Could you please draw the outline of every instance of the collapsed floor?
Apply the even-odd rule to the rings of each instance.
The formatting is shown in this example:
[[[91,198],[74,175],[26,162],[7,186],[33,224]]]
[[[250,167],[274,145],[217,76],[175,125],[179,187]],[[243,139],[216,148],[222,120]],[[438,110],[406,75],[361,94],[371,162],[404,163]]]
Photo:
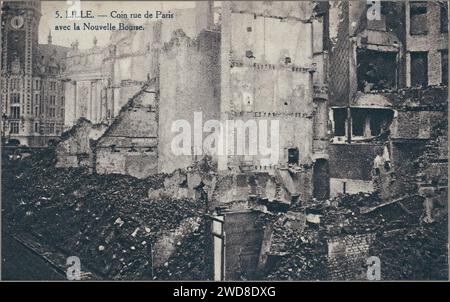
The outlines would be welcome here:
[[[44,152],[38,152],[21,160],[3,159],[2,197],[3,231],[12,234],[22,232],[33,234],[37,240],[64,251],[68,256],[77,255],[88,269],[102,279],[205,280],[211,279],[211,232],[207,214],[211,213],[208,197],[212,195],[210,182],[183,176],[189,172],[179,171],[170,175],[157,175],[143,179],[122,175],[95,175],[82,168],[56,169],[54,155]],[[367,279],[367,257],[374,256],[380,257],[382,280],[432,280],[448,278],[447,251],[447,205],[434,207],[433,222],[426,223],[422,196],[408,195],[396,200],[382,201],[376,194],[361,194],[345,195],[326,201],[297,202],[289,207],[269,207],[259,198],[248,207],[261,214],[256,223],[264,234],[257,269],[251,275],[244,271],[233,274],[234,279],[292,280]],[[189,190],[193,182],[199,191],[193,195]]]

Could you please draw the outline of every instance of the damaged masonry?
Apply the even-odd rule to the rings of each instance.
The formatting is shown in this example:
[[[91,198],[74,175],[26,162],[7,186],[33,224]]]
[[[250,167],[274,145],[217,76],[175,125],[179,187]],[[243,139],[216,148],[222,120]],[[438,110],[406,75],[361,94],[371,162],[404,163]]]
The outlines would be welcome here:
[[[76,41],[70,48],[53,45],[50,34],[47,45],[38,44],[38,31],[32,30],[26,36],[32,46],[41,50],[55,48],[53,58],[22,60],[29,50],[19,45],[13,35],[24,34],[10,22],[18,10],[29,11],[35,25],[39,25],[41,2],[4,1],[2,29],[2,106],[5,119],[2,128],[2,238],[12,242],[2,247],[2,275],[8,279],[64,279],[69,255],[78,257],[82,263],[81,280],[369,280],[373,257],[380,260],[380,280],[448,280],[448,3],[444,1],[379,2],[379,19],[366,18],[373,5],[362,1],[298,2],[202,1],[192,2],[192,8],[177,9],[171,21],[145,22],[141,31],[113,31],[107,45],[81,49]],[[174,122],[181,120],[195,126],[195,112],[201,112],[204,120],[245,122],[262,121],[279,122],[278,162],[272,164],[259,154],[173,154]],[[16,268],[13,261],[16,243],[40,256],[53,273],[30,273]],[[250,128],[241,132],[248,145],[252,143]],[[12,84],[31,77],[32,87]],[[41,90],[32,88],[40,80]],[[45,69],[53,71],[45,77]]]

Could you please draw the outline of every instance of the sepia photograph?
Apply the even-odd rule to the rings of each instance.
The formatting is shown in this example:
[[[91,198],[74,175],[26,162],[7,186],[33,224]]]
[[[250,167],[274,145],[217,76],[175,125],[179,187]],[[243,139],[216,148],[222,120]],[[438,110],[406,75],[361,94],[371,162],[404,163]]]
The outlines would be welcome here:
[[[448,1],[32,1],[1,1],[1,281],[247,281],[247,287],[223,287],[215,290],[215,296],[274,296],[278,281],[448,281],[448,72]],[[209,292],[201,286],[189,289],[174,283],[173,296],[207,297]],[[266,282],[263,286],[251,287],[252,282]]]

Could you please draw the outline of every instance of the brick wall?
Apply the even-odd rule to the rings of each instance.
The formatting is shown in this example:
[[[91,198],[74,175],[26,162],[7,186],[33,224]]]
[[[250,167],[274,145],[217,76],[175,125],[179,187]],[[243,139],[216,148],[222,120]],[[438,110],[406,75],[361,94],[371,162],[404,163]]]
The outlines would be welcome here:
[[[382,144],[370,143],[365,144],[331,144],[329,149],[330,159],[330,177],[333,178],[346,179],[371,180],[371,171],[373,164],[373,160],[376,156],[375,151],[377,146],[382,146]]]
[[[370,257],[369,252],[370,247],[375,238],[374,234],[359,234],[355,235],[347,235],[335,237],[328,240],[328,267],[330,280],[365,280],[367,271],[365,265],[368,257]]]
[[[440,4],[432,1],[427,2],[427,12],[426,16],[427,20],[427,28],[428,30],[426,35],[410,35],[410,17],[409,5],[406,3],[406,48],[409,52],[422,51],[428,51],[428,81],[430,85],[436,85],[441,83],[441,55],[440,50],[447,49],[448,51],[448,33],[442,33],[440,29]],[[406,68],[408,73],[411,73],[410,62],[410,54],[406,53]],[[409,75],[408,75],[406,81],[408,87],[411,83]]]
[[[420,171],[415,175],[420,195],[425,198],[425,211],[427,218],[426,220],[430,222],[443,215],[447,215],[448,209],[448,121],[443,119],[439,124],[432,128],[431,138],[425,146],[423,154],[416,160],[416,164],[420,167]]]
[[[345,1],[330,2],[330,40],[331,47],[329,69],[330,104],[336,106],[345,106],[349,96],[349,53],[350,49],[349,38],[349,20],[348,16],[349,12],[349,3]]]

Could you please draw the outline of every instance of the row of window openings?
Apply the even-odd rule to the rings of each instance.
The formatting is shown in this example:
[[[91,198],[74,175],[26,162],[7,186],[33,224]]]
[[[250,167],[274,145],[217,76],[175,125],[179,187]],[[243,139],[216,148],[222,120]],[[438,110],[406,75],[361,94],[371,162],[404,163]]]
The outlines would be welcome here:
[[[427,5],[427,1],[418,1],[416,2],[411,2],[409,12],[410,10],[410,35],[424,35],[428,34]],[[440,33],[448,33],[448,3],[438,3],[440,6]],[[386,30],[386,19],[382,8],[382,14],[380,20],[369,20],[367,25],[368,29],[379,30]],[[369,4],[369,9],[371,5]]]
[[[11,84],[11,90],[20,90],[22,88],[21,85],[21,79],[11,79],[10,86]]]
[[[410,2],[410,35],[426,35],[428,32],[427,7],[427,1],[421,1],[419,2]],[[448,5],[449,4],[445,3],[440,5],[440,33],[448,33]]]
[[[49,123],[47,129],[47,134],[55,134],[55,124],[53,123]],[[43,132],[41,128],[39,123],[35,123],[34,126],[34,132],[39,133]]]
[[[20,104],[20,94],[18,93],[12,93],[10,97],[11,103],[12,104]],[[52,95],[51,97],[50,95],[50,106],[56,106],[56,96]],[[42,100],[42,95],[35,95],[35,103],[40,103]],[[63,97],[61,97],[61,106],[64,106],[65,102],[65,98]]]
[[[411,52],[410,56],[411,58],[411,86],[424,86],[422,87],[428,86],[428,52]],[[448,86],[448,50],[441,50],[441,83]]]
[[[18,134],[19,132],[19,122],[11,122],[10,125],[10,133],[13,134]],[[54,134],[55,132],[55,125],[54,123],[50,123],[48,126],[47,130],[47,134]],[[39,133],[41,132],[40,125],[39,123],[35,123],[34,126],[34,132]]]
[[[11,79],[10,86],[12,90],[18,90],[22,88],[21,85],[22,84],[21,79]],[[41,81],[39,80],[35,80],[34,85],[34,89],[36,90],[40,90],[41,88]],[[50,86],[49,89],[52,90],[56,90],[56,82],[50,82]]]
[[[20,107],[18,106],[11,106],[10,109],[10,118],[13,119],[19,119],[20,117]],[[52,118],[56,117],[56,108],[52,107],[50,107],[48,113],[49,113],[49,117],[53,117]],[[41,113],[43,111],[37,106],[35,107],[35,111],[34,113],[37,118]],[[60,117],[63,118],[65,113],[63,108],[61,109],[60,110]]]
[[[42,88],[42,84],[41,80],[37,79],[34,82],[34,89],[36,90],[40,90]],[[50,81],[50,84],[49,89],[52,90],[56,90],[57,86],[57,83],[52,81],[51,83]],[[62,87],[64,87],[63,85]]]
[[[397,60],[396,53],[392,52],[382,52],[362,49],[357,52],[358,67],[357,68],[358,90],[366,93],[374,90],[397,89]],[[420,86],[424,87],[428,86],[428,52],[411,52],[410,55],[411,60],[410,65],[411,69],[410,71],[411,87]],[[441,50],[441,83],[448,86],[448,50]]]
[[[245,52],[245,56],[250,59],[255,59],[256,57],[254,55],[252,50],[246,50]],[[291,57],[285,56],[283,59],[284,64],[287,65],[292,63],[292,61]]]
[[[20,94],[18,93],[12,93],[10,98],[12,104],[19,104],[20,102]],[[56,96],[52,95],[50,97],[50,105],[55,106],[56,104]],[[42,95],[35,94],[35,102],[37,103],[41,101],[42,101]],[[65,101],[65,97],[61,97],[61,105],[64,106]]]
[[[371,110],[353,108],[355,109],[351,109],[351,131],[353,137],[361,137],[368,138],[378,136],[386,132],[393,118],[393,112],[390,110],[375,109]],[[333,109],[334,131],[334,136],[346,136],[348,128],[347,110],[343,108]]]

